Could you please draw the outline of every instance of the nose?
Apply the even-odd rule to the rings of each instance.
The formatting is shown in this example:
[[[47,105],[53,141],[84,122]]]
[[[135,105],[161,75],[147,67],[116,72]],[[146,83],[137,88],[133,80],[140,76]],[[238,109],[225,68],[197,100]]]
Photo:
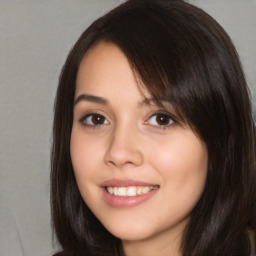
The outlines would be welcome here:
[[[143,156],[142,152],[140,148],[140,143],[137,134],[135,130],[128,127],[116,127],[109,137],[108,147],[105,154],[105,163],[109,166],[121,168],[128,165],[135,166],[140,166],[143,162]]]

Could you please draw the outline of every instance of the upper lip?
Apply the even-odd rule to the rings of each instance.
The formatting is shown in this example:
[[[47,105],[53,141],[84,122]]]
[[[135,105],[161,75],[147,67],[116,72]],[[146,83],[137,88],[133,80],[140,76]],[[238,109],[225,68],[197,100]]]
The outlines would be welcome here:
[[[118,179],[111,179],[103,182],[100,186],[103,187],[120,187],[137,186],[154,186],[158,184],[153,184],[151,183],[140,181],[129,179],[122,179],[124,180]]]

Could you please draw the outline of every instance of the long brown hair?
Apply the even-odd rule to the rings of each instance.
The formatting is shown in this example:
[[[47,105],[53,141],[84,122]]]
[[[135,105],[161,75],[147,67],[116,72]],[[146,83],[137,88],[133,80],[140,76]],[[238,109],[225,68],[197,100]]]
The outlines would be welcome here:
[[[113,42],[124,52],[134,70],[155,99],[163,98],[170,101],[183,120],[194,130],[207,147],[209,158],[208,175],[204,191],[199,201],[191,213],[191,218],[183,237],[182,246],[183,256],[249,255],[250,247],[247,231],[255,229],[256,179],[256,170],[255,129],[248,89],[237,53],[229,37],[218,23],[202,10],[181,0],[129,0],[97,20],[82,34],[70,52],[60,76],[56,99],[53,132],[51,185],[51,197],[53,225],[58,239],[64,250],[89,255],[124,255],[120,240],[109,233],[95,217],[85,204],[78,190],[73,171],[69,148],[73,117],[73,106],[77,72],[81,60],[91,46],[102,40]]]

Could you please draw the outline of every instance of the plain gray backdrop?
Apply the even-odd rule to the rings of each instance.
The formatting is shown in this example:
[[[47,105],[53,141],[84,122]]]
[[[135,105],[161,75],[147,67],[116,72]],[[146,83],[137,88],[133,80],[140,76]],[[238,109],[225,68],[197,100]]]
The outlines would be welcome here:
[[[54,100],[60,71],[70,49],[84,29],[96,18],[105,13],[110,9],[122,2],[121,0],[48,0],[44,1],[36,0],[0,0],[0,256],[49,256],[58,249],[58,244],[53,239],[51,228],[49,190],[51,134]],[[214,17],[226,30],[233,40],[238,51],[246,74],[247,80],[252,92],[255,110],[256,86],[256,0],[190,0],[190,2],[202,8]]]

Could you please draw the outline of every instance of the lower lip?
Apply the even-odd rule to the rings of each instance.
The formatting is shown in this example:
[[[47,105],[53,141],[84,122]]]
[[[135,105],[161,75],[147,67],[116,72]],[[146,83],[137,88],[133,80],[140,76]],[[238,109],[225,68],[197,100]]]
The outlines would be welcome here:
[[[102,188],[102,192],[104,201],[108,204],[113,207],[119,207],[117,208],[126,207],[136,206],[146,201],[152,197],[156,194],[159,188],[155,189],[150,192],[146,194],[135,196],[126,197],[116,196],[111,194],[107,192],[105,188]]]

